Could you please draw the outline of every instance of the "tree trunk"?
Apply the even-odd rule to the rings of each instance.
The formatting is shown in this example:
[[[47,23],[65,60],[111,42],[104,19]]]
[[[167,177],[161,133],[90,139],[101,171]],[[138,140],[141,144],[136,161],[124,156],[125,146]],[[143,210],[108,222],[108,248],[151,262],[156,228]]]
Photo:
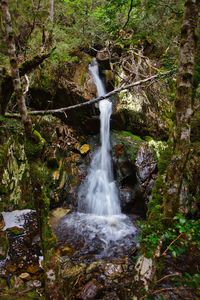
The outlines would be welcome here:
[[[56,239],[52,232],[51,228],[48,222],[49,209],[50,205],[49,194],[47,186],[49,179],[46,169],[41,157],[42,157],[43,149],[45,141],[37,131],[32,129],[32,122],[28,114],[24,96],[22,91],[19,68],[18,69],[17,61],[14,38],[14,34],[8,4],[8,0],[0,0],[2,10],[2,14],[7,37],[8,54],[10,59],[11,73],[12,81],[18,104],[20,115],[26,132],[25,151],[30,167],[30,174],[32,186],[32,193],[34,201],[34,205],[37,213],[37,216],[44,259],[45,279],[45,299],[50,299],[54,300],[63,299],[61,287],[62,282],[58,279],[59,267],[59,263],[56,255],[55,254],[55,249]]]
[[[54,0],[50,0],[50,4],[49,15],[50,20],[53,24],[54,20]]]
[[[1,5],[2,11],[3,21],[5,28],[7,40],[8,52],[10,60],[11,71],[11,75],[14,89],[16,95],[18,106],[22,121],[23,124],[27,135],[31,135],[32,129],[32,123],[30,118],[28,115],[25,100],[22,89],[18,66],[17,61],[16,51],[14,37],[14,32],[12,26],[11,18],[8,7],[8,0],[1,0]]]
[[[176,105],[176,123],[174,133],[174,146],[172,158],[166,173],[166,184],[164,188],[164,219],[170,219],[178,212],[180,205],[180,199],[183,181],[183,174],[187,162],[190,149],[190,137],[191,127],[190,125],[192,112],[193,79],[194,61],[195,60],[196,40],[195,31],[197,27],[200,7],[200,0],[186,0],[182,27],[181,31],[180,54],[180,64],[177,82],[177,93],[175,105]]]

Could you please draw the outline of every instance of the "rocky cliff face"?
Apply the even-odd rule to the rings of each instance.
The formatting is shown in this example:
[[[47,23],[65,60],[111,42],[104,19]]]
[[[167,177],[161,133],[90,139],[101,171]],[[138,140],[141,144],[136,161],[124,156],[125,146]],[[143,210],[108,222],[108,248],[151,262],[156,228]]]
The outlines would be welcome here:
[[[113,97],[114,108],[112,119],[112,125],[114,129],[131,131],[132,133],[143,136],[148,135],[158,138],[167,139],[171,124],[170,118],[173,110],[172,104],[168,100],[169,90],[169,86],[160,80],[133,89],[128,91],[123,91]],[[63,64],[58,67],[50,66],[44,64],[39,70],[35,71],[27,99],[30,107],[36,109],[51,109],[65,107],[90,100],[96,96],[96,89],[88,69],[88,65],[93,58],[89,55],[80,51],[76,53],[77,57],[77,61]],[[102,76],[104,80],[108,91],[120,86],[148,77],[155,73],[157,61],[151,61],[140,53],[139,54],[130,49],[125,51],[119,48],[113,48],[110,54],[107,49],[103,49],[91,54],[96,56],[100,66]],[[88,133],[97,133],[99,130],[98,109],[94,106],[89,106],[71,111],[66,114],[60,114],[58,115],[66,124],[81,128]]]

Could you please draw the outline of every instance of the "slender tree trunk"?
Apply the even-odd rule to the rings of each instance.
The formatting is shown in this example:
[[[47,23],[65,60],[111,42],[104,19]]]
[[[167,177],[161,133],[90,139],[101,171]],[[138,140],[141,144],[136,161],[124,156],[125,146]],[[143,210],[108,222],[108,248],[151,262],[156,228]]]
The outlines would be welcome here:
[[[28,116],[27,109],[24,96],[23,93],[21,83],[17,61],[16,51],[14,37],[14,32],[12,26],[11,17],[9,11],[8,4],[8,0],[1,0],[1,6],[2,10],[3,22],[5,27],[9,57],[10,59],[11,75],[13,83],[14,90],[16,95],[18,106],[22,121],[27,135],[31,135],[32,129],[32,123],[30,117]]]
[[[17,63],[17,61],[14,38],[14,32],[12,26],[11,18],[8,5],[8,0],[0,0],[2,10],[2,14],[7,38],[8,53],[10,58],[11,74],[13,85],[17,100],[20,114],[26,133],[25,151],[30,167],[30,174],[32,186],[32,192],[34,200],[34,205],[36,210],[40,233],[41,243],[44,258],[45,280],[45,299],[50,299],[54,300],[63,299],[61,287],[62,282],[58,279],[59,267],[59,263],[55,253],[55,247],[56,239],[52,232],[51,228],[48,222],[48,218],[50,202],[47,185],[48,185],[48,179],[47,172],[41,158],[44,144],[44,140],[39,133],[32,129],[32,123],[27,111],[25,100],[22,89],[19,69]]]
[[[54,21],[54,0],[50,0],[49,16],[51,22],[53,23]]]
[[[200,0],[186,0],[182,27],[181,32],[180,55],[180,65],[177,83],[176,110],[176,124],[174,132],[174,147],[172,159],[167,169],[166,176],[166,184],[164,194],[164,215],[165,219],[170,219],[178,212],[180,205],[180,198],[182,187],[184,170],[187,162],[190,149],[190,137],[191,127],[190,125],[192,112],[193,79],[194,64],[196,47],[196,40],[195,31],[197,27],[200,7]]]

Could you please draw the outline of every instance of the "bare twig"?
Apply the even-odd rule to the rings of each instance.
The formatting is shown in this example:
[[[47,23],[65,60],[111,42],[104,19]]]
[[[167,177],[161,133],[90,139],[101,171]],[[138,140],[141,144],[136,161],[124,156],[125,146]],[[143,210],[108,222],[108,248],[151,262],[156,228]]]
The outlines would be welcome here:
[[[30,82],[28,77],[25,73],[24,79],[25,77],[26,84],[23,92],[24,96],[29,90]]]
[[[157,284],[168,278],[176,276],[181,276],[181,273],[175,273],[173,274],[169,274],[156,281],[156,285]]]
[[[180,233],[168,246],[164,252],[163,252],[161,256],[165,256],[171,245],[173,245],[183,234],[184,233]]]
[[[89,101],[70,106],[57,109],[46,110],[32,111],[29,112],[30,115],[41,115],[57,113],[63,113],[66,111],[67,111],[79,108],[85,106],[91,105],[92,104],[97,103],[105,99],[109,98],[114,95],[122,91],[130,89],[133,87],[144,84],[145,83],[155,79],[159,77],[162,77],[170,75],[172,72],[173,71],[168,71],[158,74],[154,75],[142,80],[137,81],[133,83],[117,88],[112,91],[108,93],[103,96],[98,97]],[[18,114],[10,114],[8,113],[4,115],[8,117],[18,117]]]
[[[188,287],[169,287],[167,288],[162,288],[158,290],[154,290],[156,291],[150,293],[150,295],[153,295],[158,294],[164,292],[171,291],[186,290],[192,290],[192,288]]]
[[[125,23],[123,27],[123,29],[126,27],[129,22],[130,17],[132,9],[133,9],[133,0],[131,0],[131,1],[128,13],[126,22]]]

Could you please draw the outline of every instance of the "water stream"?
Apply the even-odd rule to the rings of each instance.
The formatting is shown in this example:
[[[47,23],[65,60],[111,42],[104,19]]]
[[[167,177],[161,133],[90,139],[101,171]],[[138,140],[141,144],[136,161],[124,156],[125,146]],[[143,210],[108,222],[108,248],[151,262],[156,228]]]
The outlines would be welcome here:
[[[86,212],[100,216],[106,216],[117,215],[121,213],[120,205],[117,188],[113,178],[112,164],[110,150],[111,152],[110,139],[110,118],[112,111],[112,102],[107,99],[100,101],[99,105],[100,115],[100,130],[101,146],[98,150],[94,155],[91,164],[89,173],[83,185],[80,190],[79,195],[79,209],[84,208]],[[99,75],[99,70],[97,62],[94,60],[92,64],[88,67],[92,75],[92,76],[97,88],[97,92],[98,96],[102,96],[106,94],[106,92],[102,81]]]
[[[62,228],[62,240],[69,240],[72,244],[82,242],[82,252],[86,252],[95,253],[96,256],[103,257],[118,254],[120,249],[129,249],[133,244],[136,230],[130,218],[121,213],[120,203],[117,186],[114,180],[112,166],[110,138],[110,117],[112,113],[112,103],[109,99],[100,101],[99,105],[100,115],[100,131],[101,145],[97,151],[93,155],[90,167],[86,178],[79,189],[78,198],[78,211],[66,216],[62,221],[60,228]],[[98,97],[106,94],[106,92],[102,81],[99,75],[99,68],[95,59],[89,69],[97,88]]]

